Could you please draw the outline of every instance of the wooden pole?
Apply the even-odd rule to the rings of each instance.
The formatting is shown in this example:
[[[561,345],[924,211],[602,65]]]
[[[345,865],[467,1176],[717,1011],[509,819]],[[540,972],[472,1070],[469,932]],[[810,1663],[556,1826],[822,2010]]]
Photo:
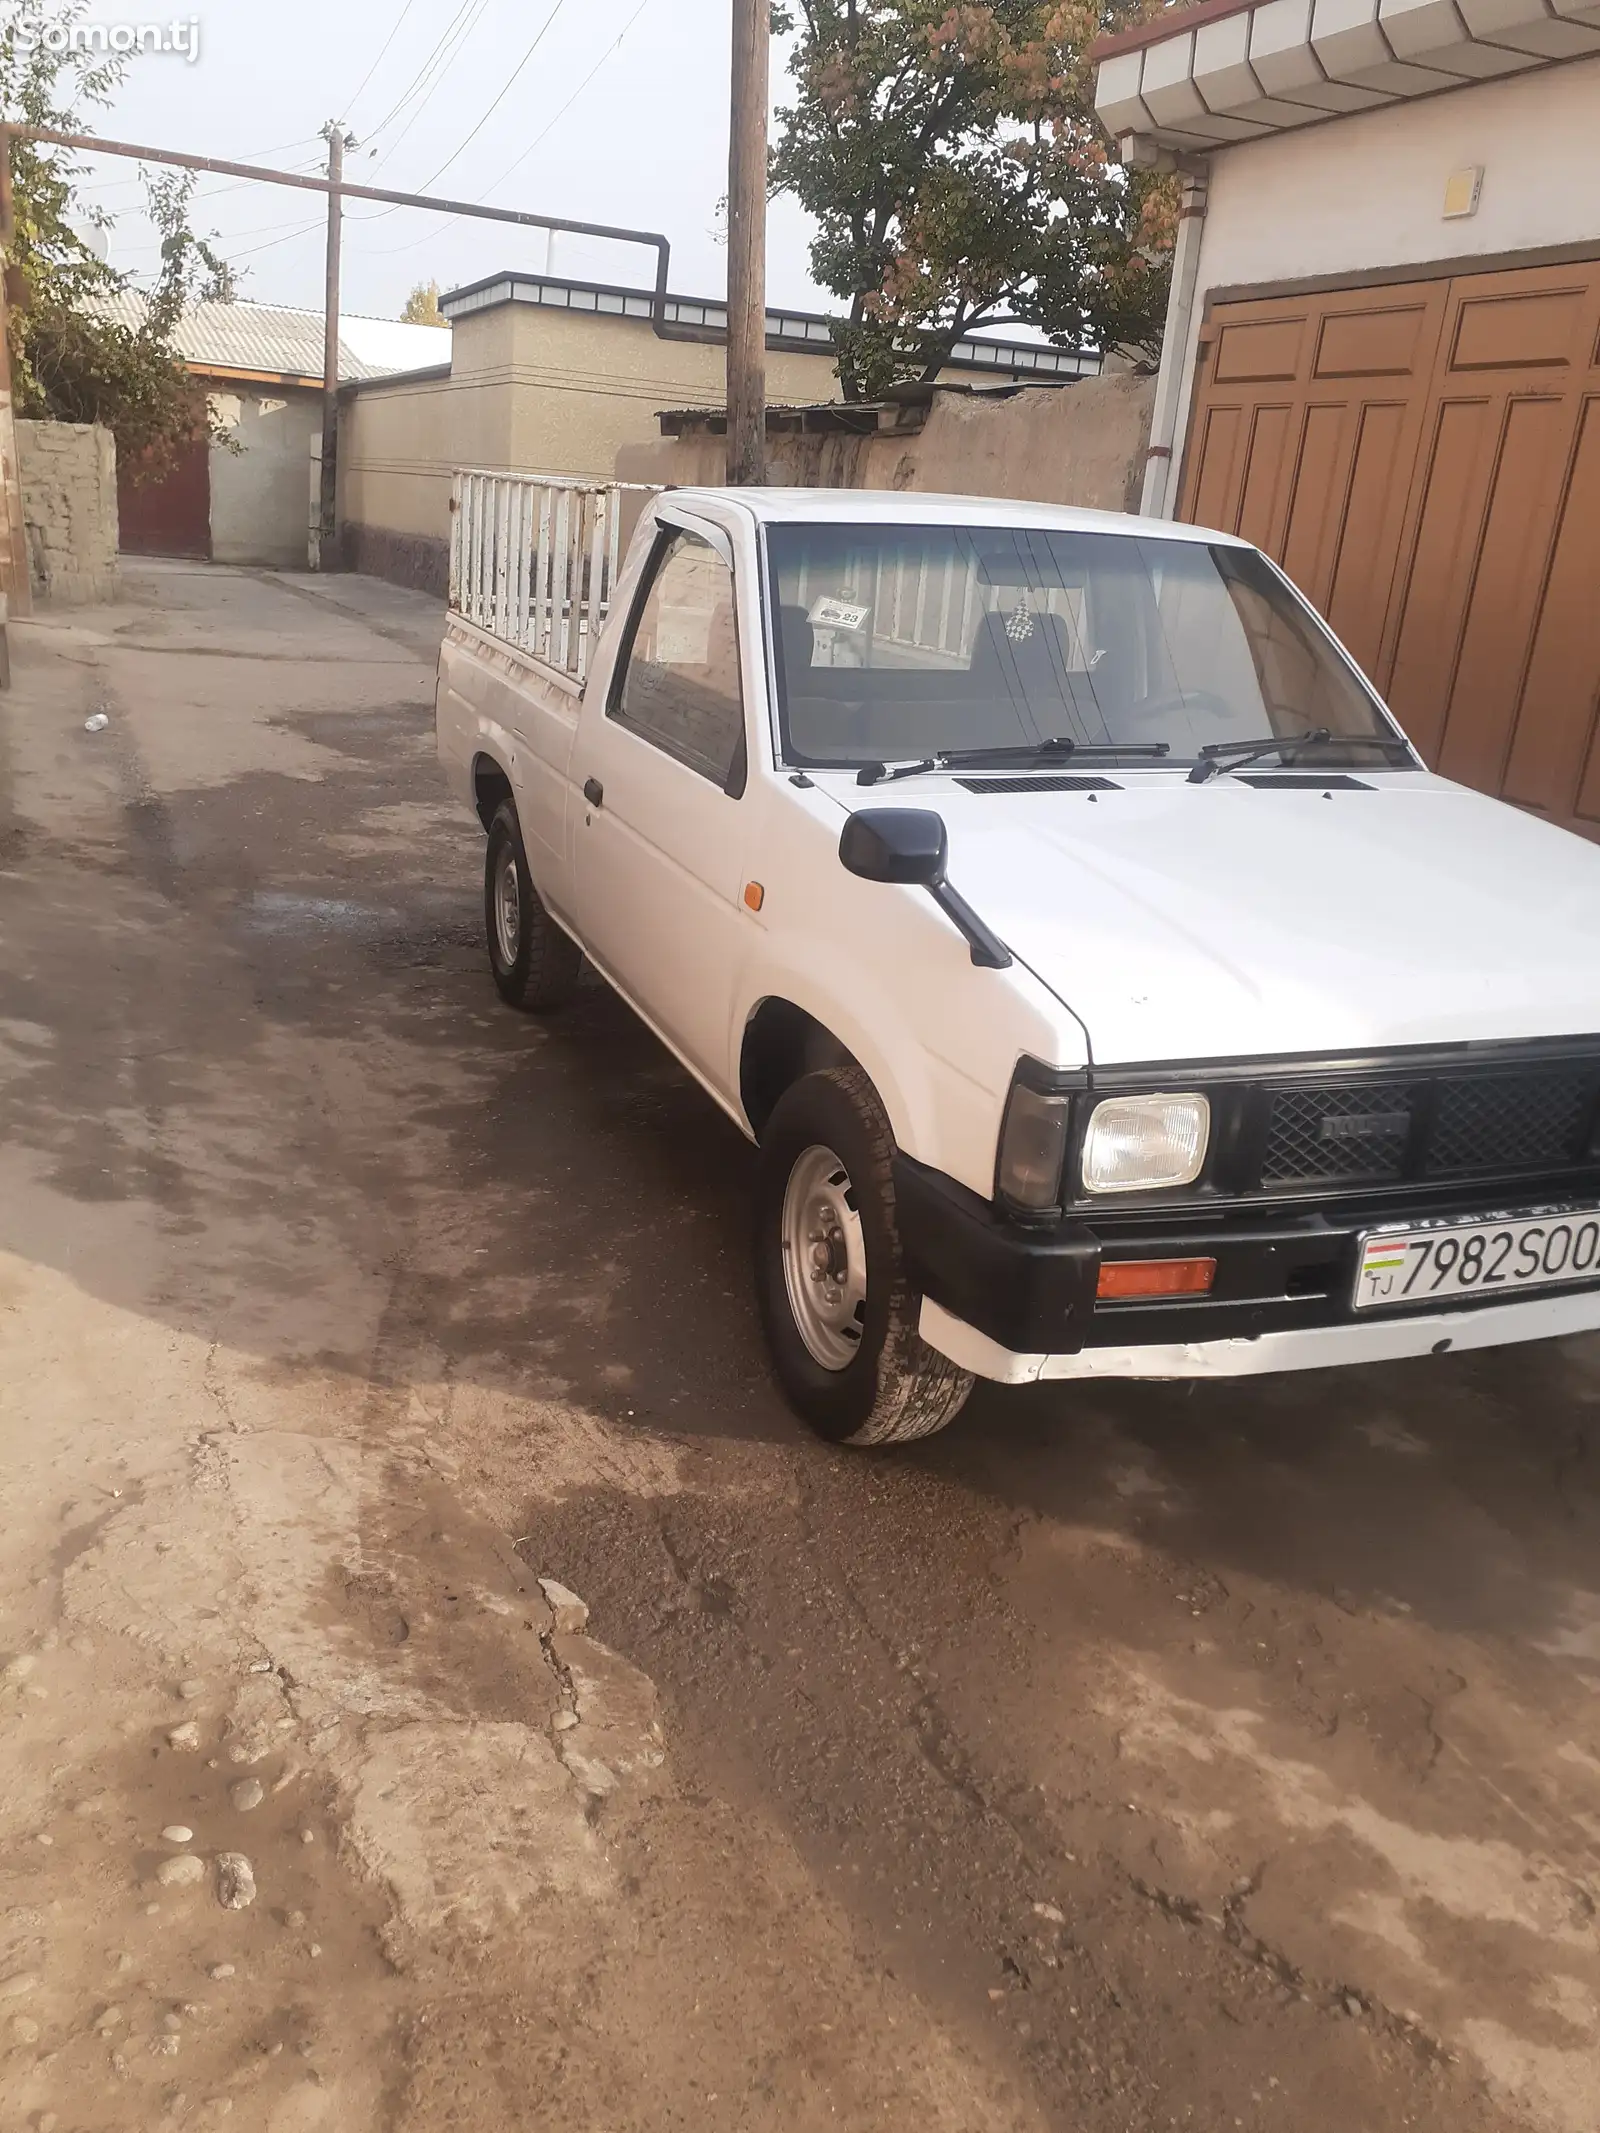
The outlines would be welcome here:
[[[340,276],[342,214],[341,181],[345,136],[339,123],[331,120],[325,130],[328,143],[328,212],[326,254],[322,431],[316,569],[331,572],[336,566]]]
[[[728,209],[727,476],[730,485],[758,485],[765,480],[765,372],[766,332],[765,247],[768,174],[768,135],[770,0],[732,0],[732,70]]]

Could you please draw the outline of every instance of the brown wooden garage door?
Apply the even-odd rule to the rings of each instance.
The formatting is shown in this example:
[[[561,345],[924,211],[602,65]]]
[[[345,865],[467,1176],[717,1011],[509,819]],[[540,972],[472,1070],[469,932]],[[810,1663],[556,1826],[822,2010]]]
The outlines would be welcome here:
[[[1600,261],[1217,305],[1207,318],[1179,515],[1245,535],[1279,559],[1373,676],[1428,759],[1446,774],[1600,837]]]

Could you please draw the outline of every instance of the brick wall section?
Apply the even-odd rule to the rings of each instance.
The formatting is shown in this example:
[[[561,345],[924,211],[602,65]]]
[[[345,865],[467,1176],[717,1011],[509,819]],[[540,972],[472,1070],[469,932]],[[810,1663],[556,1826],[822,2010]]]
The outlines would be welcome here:
[[[19,468],[34,598],[62,605],[92,604],[116,599],[120,587],[115,443],[110,432],[101,426],[22,420],[16,422]]]

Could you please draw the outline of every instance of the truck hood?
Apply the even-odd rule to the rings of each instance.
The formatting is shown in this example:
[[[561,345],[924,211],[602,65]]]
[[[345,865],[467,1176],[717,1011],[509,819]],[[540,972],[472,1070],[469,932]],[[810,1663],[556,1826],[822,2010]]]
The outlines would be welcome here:
[[[1584,1034],[1600,1031],[1600,847],[1430,774],[1376,774],[1367,790],[1260,789],[1224,775],[1202,786],[1148,777],[1098,794],[968,791],[948,777],[918,779],[870,803],[937,808],[948,824],[950,882],[1084,1025],[1096,1064],[1189,1060]]]

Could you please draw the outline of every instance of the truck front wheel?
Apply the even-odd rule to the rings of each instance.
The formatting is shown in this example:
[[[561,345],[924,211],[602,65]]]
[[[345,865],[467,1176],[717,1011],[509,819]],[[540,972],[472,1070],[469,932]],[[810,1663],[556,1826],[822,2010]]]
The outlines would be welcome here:
[[[484,898],[487,942],[493,980],[503,999],[519,1009],[534,1012],[560,1006],[576,988],[582,959],[580,948],[552,919],[537,894],[528,866],[516,812],[510,801],[503,801],[490,822],[486,855]]]
[[[880,1102],[865,1074],[853,1062],[804,1075],[776,1103],[762,1140],[757,1189],[756,1269],[759,1307],[779,1378],[791,1403],[812,1427],[831,1441],[860,1446],[900,1443],[933,1434],[953,1420],[972,1390],[973,1378],[923,1342],[917,1329],[920,1299],[908,1284],[897,1230],[892,1173],[893,1138]]]

